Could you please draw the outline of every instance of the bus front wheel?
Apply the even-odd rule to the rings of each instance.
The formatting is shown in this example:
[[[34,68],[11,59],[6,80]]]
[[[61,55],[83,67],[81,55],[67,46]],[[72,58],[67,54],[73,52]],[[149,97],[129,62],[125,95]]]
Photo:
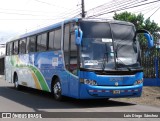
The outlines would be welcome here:
[[[52,87],[52,92],[54,96],[55,99],[60,101],[61,99],[62,101],[62,94],[61,96],[62,93],[61,86],[60,82],[58,78],[57,77]]]

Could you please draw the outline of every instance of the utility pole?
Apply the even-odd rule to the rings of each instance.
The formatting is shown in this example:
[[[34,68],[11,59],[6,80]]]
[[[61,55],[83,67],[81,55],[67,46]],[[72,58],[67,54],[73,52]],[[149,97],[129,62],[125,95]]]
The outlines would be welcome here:
[[[86,17],[85,16],[84,4],[84,0],[82,0],[81,9],[82,7],[82,18]]]

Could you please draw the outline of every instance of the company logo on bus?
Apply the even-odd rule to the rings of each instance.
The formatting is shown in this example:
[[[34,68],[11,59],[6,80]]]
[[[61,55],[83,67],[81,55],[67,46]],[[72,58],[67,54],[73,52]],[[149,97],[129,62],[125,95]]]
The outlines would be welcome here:
[[[118,86],[118,82],[115,82],[115,86]]]
[[[114,82],[123,81],[123,77],[114,77],[110,78],[110,81]]]

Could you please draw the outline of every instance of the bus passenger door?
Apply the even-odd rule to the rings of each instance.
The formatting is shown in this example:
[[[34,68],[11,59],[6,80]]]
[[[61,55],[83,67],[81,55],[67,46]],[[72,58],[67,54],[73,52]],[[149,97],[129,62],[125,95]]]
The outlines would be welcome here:
[[[69,63],[69,24],[66,24],[64,27],[64,36],[63,47],[64,61],[64,67],[65,65],[64,69],[65,68],[62,75],[62,81],[61,79],[62,83],[61,81],[62,85],[62,90],[63,88],[62,92],[63,94],[68,95],[69,95],[69,75],[68,71]]]
[[[72,32],[70,34],[70,44],[69,48],[70,46],[69,59],[69,70],[70,74],[69,81],[69,94],[70,92],[71,96],[76,97],[80,96],[77,94],[79,94],[78,90],[79,92],[79,84],[78,73],[77,75],[78,71],[78,62],[77,64],[78,60],[77,62],[78,57],[77,54],[78,56],[77,51],[77,46],[75,44],[75,34],[76,33]]]
[[[75,44],[75,35],[74,30],[72,31],[71,27],[73,27],[71,22],[71,24],[69,24],[65,25],[64,36],[64,58],[66,71],[68,76],[67,77],[67,85],[66,85],[68,90],[66,91],[68,91],[68,95],[72,97],[78,97],[79,91],[78,93],[79,87],[79,83],[77,73],[77,46]]]
[[[7,48],[5,60],[5,80],[9,82],[12,82],[12,60],[10,59],[12,59],[11,55],[12,57],[13,43],[14,42],[11,42],[7,44]]]

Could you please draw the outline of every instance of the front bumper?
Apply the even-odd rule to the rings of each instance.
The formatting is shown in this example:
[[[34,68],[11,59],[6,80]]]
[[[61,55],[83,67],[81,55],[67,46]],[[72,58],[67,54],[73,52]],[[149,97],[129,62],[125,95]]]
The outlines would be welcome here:
[[[115,98],[130,97],[139,97],[141,96],[143,84],[136,85],[130,86],[117,86],[119,87],[113,86],[94,86],[82,84],[80,86],[81,90],[79,96],[80,99],[92,99],[96,98],[94,99],[103,98]]]

